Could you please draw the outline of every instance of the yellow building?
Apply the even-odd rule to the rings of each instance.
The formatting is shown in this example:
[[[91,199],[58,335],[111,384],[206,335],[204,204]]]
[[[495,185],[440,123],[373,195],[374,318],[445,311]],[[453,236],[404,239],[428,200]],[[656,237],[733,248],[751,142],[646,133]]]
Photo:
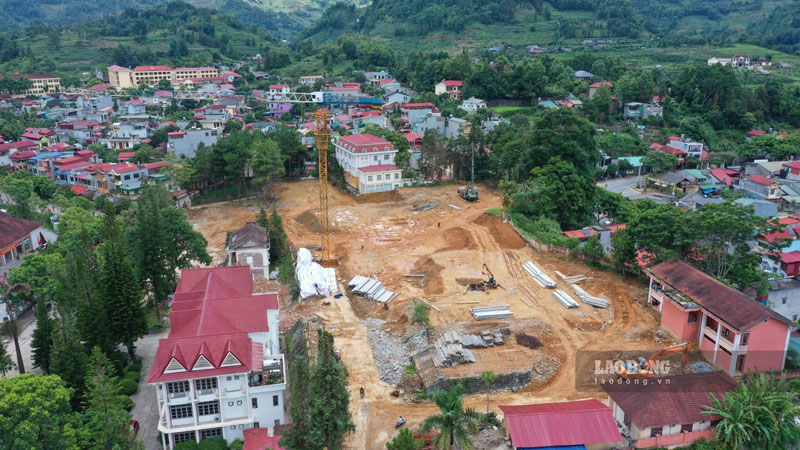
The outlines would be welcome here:
[[[188,79],[201,78],[211,78],[220,76],[217,68],[209,67],[173,68],[164,65],[150,66],[138,66],[132,69],[126,68],[115,65],[107,68],[109,77],[109,82],[113,87],[120,88],[134,88],[143,83],[152,86],[157,85],[161,80],[174,81],[183,81]]]
[[[9,77],[16,79],[23,78],[30,80],[32,86],[21,94],[13,95],[16,97],[27,97],[32,96],[37,97],[59,93],[62,87],[60,77],[47,73],[38,73],[34,74],[9,75]]]

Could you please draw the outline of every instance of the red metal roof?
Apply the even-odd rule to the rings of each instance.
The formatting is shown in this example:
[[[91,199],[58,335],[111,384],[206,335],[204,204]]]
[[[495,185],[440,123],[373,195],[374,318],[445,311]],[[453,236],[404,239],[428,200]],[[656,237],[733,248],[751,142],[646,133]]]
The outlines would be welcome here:
[[[790,263],[795,263],[800,262],[800,251],[793,251],[786,253],[771,253],[771,257],[772,256],[778,259],[782,262],[787,264]]]
[[[767,132],[763,130],[754,129],[746,133],[747,136],[752,137],[756,137],[761,136],[765,134],[767,134]]]
[[[463,81],[459,80],[443,80],[440,82],[444,84],[447,86],[461,86],[463,85]]]
[[[128,160],[135,155],[135,152],[120,152],[118,155],[118,161],[126,161]]]
[[[16,218],[4,212],[0,211],[0,250],[1,250],[16,242],[24,237],[34,230],[42,226],[42,223],[33,221]]]
[[[16,152],[9,157],[12,160],[21,160],[28,159],[32,157],[37,155],[37,152],[33,150],[23,150],[25,151],[20,151]]]
[[[717,399],[722,399],[725,393],[735,389],[737,385],[736,381],[720,371],[715,372],[683,374],[660,378],[660,383],[652,380],[648,383],[606,383],[601,386],[637,427],[644,428],[718,420],[721,416],[701,414],[705,410],[704,406],[714,406],[708,393],[713,393]]]
[[[0,154],[7,153],[13,150],[28,149],[39,148],[38,143],[30,140],[23,140],[21,141],[13,142],[4,144],[0,144]]]
[[[513,447],[520,448],[577,445],[584,445],[619,442],[623,440],[618,429],[610,408],[597,399],[579,401],[523,405],[519,406],[499,406],[505,417]]]
[[[711,169],[710,171],[712,176],[713,176],[721,182],[725,183],[727,186],[731,186],[734,180],[728,175],[724,169]]]
[[[360,171],[365,173],[378,172],[394,170],[401,170],[398,166],[391,164],[384,164],[382,165],[375,165],[363,167],[359,168]]]
[[[787,229],[784,229],[779,231],[768,233],[764,233],[760,235],[763,239],[770,243],[780,240],[784,240],[786,239],[790,240],[794,240],[794,236],[792,235],[791,231]]]
[[[749,177],[750,181],[763,185],[769,186],[773,184],[773,181],[769,179],[759,175],[753,175]]]
[[[368,134],[359,134],[357,135],[353,135],[341,137],[339,140],[340,142],[355,146],[377,145],[381,145],[383,146],[387,145],[391,146],[391,143],[381,138],[374,135]]]
[[[145,163],[141,165],[148,170],[152,170],[160,168],[167,166],[168,163],[165,161],[157,161],[159,162],[149,163]]]
[[[592,88],[599,88],[602,86],[612,87],[612,83],[607,81],[600,81],[602,82],[597,82],[590,85],[589,87]]]
[[[682,261],[670,260],[649,268],[650,272],[665,283],[674,288],[700,305],[709,312],[737,330],[743,331],[771,317],[788,324],[792,322],[741,292],[730,287],[719,281],[702,271]],[[775,343],[781,348],[784,343]]]
[[[113,165],[109,168],[118,174],[126,173],[138,170],[140,169],[134,164],[130,163],[121,163],[119,164]]]
[[[88,190],[88,186],[82,185],[73,185],[69,188],[73,193],[77,195],[81,195],[87,192]]]
[[[796,217],[792,216],[785,216],[787,217],[782,217],[778,219],[777,223],[781,225],[790,225],[800,223],[800,219]]]
[[[401,104],[401,108],[404,109],[420,109],[431,108],[431,109],[435,106],[431,103],[404,103],[406,104]]]
[[[272,436],[270,436],[270,429],[266,428],[249,428],[244,430],[244,443],[243,450],[264,450],[265,448],[269,448],[273,450],[286,450],[278,442],[282,439],[281,435],[276,433]]]
[[[169,71],[173,70],[173,69],[167,66],[161,65],[158,65],[154,66],[138,66],[133,69],[134,72],[155,71]]]
[[[84,168],[89,166],[92,164],[88,162],[83,160],[78,161],[80,162],[75,162],[70,164],[66,164],[61,166],[57,168],[57,170],[65,172],[76,169]]]

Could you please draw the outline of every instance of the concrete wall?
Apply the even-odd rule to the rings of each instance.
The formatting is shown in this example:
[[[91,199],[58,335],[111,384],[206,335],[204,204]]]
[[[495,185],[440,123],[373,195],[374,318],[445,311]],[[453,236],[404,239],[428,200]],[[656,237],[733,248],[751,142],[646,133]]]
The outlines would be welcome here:
[[[699,322],[701,314],[698,314],[698,320],[692,323],[688,322],[689,312],[685,311],[669,299],[664,298],[661,314],[661,325],[671,332],[682,342],[691,341],[695,340],[698,332]]]
[[[800,317],[800,288],[796,289],[790,289],[770,291],[768,294],[768,306],[776,312],[794,321],[798,320]],[[784,304],[784,298],[786,299]]]
[[[743,368],[745,372],[748,370],[781,370],[783,367],[783,361],[788,342],[787,335],[789,326],[773,318],[769,318],[766,323],[760,323],[750,330],[750,335],[748,339],[747,352]]]

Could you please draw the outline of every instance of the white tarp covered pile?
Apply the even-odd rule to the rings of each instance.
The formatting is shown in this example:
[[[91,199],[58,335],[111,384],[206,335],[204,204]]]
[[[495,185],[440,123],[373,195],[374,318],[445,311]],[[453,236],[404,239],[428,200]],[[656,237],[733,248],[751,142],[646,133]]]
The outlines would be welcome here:
[[[310,251],[305,248],[300,248],[297,253],[296,273],[300,289],[300,294],[301,298],[306,298],[315,295],[320,295],[327,296],[338,290],[334,268],[325,268],[314,262]]]

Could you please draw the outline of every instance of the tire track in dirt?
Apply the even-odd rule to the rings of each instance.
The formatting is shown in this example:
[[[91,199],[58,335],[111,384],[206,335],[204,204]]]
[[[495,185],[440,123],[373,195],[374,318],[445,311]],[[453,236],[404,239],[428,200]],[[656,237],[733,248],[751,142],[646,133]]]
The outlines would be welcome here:
[[[535,304],[538,303],[538,296],[535,295],[527,285],[526,273],[518,263],[520,258],[513,252],[508,251],[503,253],[504,261],[509,272],[512,276],[517,285],[518,290],[530,301]]]

